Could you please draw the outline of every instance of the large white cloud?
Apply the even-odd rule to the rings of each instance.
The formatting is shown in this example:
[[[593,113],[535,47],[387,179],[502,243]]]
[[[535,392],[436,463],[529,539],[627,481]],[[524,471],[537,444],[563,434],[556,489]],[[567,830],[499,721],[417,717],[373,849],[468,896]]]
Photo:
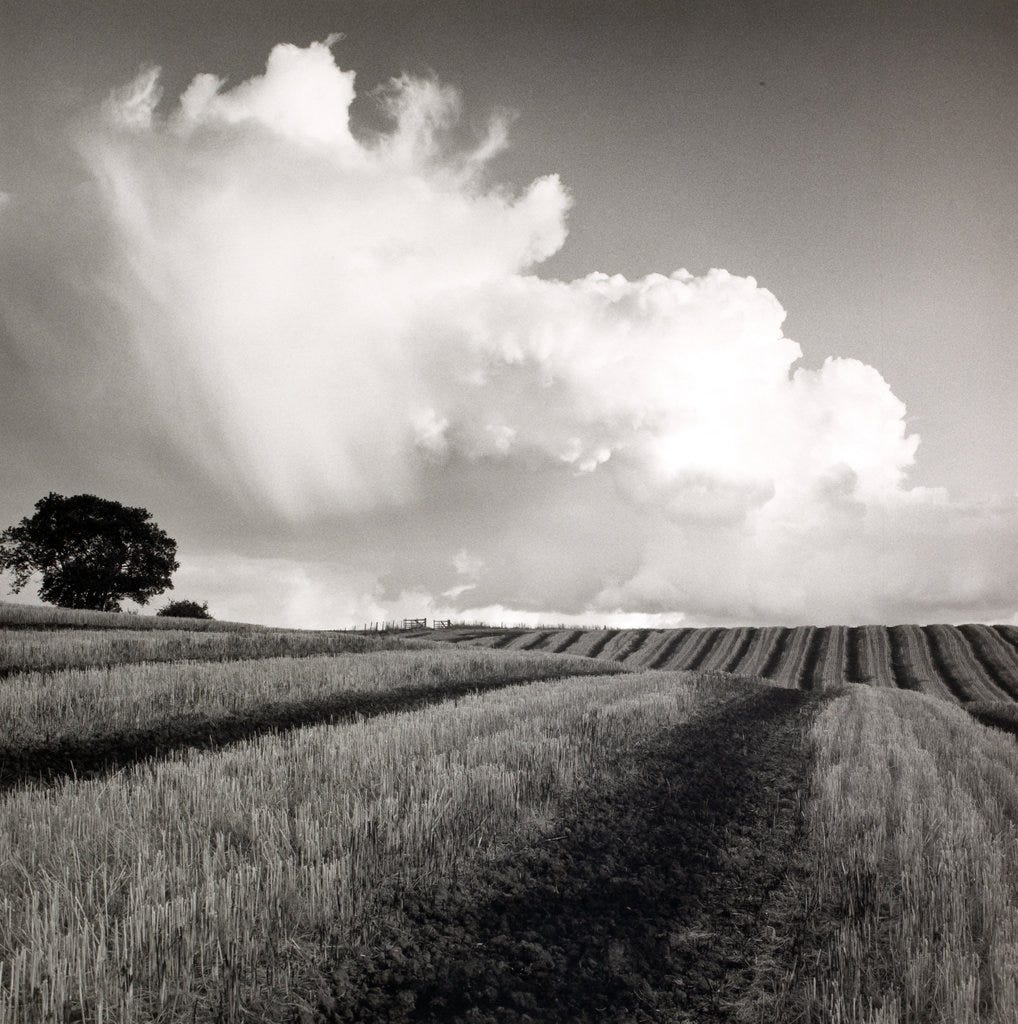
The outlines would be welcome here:
[[[145,71],[78,130],[78,143],[90,175],[88,198],[69,210],[78,241],[61,254],[62,281],[88,310],[75,318],[81,375],[106,367],[97,402],[150,409],[144,434],[160,458],[262,526],[238,529],[236,546],[275,522],[287,539],[284,558],[263,537],[254,547],[267,556],[263,618],[273,618],[271,588],[286,587],[288,607],[332,621],[361,605],[375,618],[406,604],[604,617],[616,612],[732,619],[826,620],[1000,613],[1008,584],[990,569],[1003,543],[1013,549],[1014,521],[1010,510],[954,510],[942,493],[907,488],[918,441],[906,428],[905,409],[875,368],[832,357],[817,370],[799,366],[800,348],[781,333],[785,310],[757,281],[715,269],[696,277],[684,270],[634,280],[598,273],[570,282],[540,279],[534,271],[565,242],[570,195],[552,174],[515,193],[492,183],[491,161],[506,143],[506,124],[497,118],[471,146],[457,142],[458,97],[436,81],[400,77],[379,94],[390,130],[375,133],[350,124],[355,74],[337,67],[329,41],[308,47],[276,46],[264,74],[230,88],[212,75],[199,75],[174,105],[162,103],[157,70]],[[67,304],[27,314],[12,300],[23,280],[6,274],[7,328],[27,362],[60,345]],[[196,545],[191,581],[214,591],[230,574],[212,544]],[[236,587],[259,591],[249,550],[237,570]],[[52,220],[27,247],[40,259],[57,234]],[[247,597],[234,605],[248,615],[261,606]]]

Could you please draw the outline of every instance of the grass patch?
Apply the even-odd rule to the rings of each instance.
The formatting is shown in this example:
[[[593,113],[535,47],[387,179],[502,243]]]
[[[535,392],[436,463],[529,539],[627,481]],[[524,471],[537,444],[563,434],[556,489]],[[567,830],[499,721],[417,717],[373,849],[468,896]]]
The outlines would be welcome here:
[[[389,716],[339,728],[317,727],[259,739],[213,755],[191,755],[126,771],[106,780],[11,792],[0,805],[0,978],[0,1019],[104,1020],[121,1022],[288,1018],[308,1001],[338,942],[369,941],[379,927],[376,895],[385,889],[418,893],[527,838],[554,834],[555,817],[568,795],[656,731],[687,720],[726,688],[675,674],[649,673],[516,687],[406,715]]]
[[[845,1024],[930,1024],[1004,1024],[1018,1019],[1018,979],[1014,960],[1018,942],[1018,749],[1010,738],[983,728],[957,706],[922,695],[855,686],[824,708],[810,731],[815,752],[804,849],[799,870],[780,895],[785,911],[784,950],[797,949],[798,966],[788,977],[772,976],[760,986],[781,992],[774,1020],[841,1021]]]

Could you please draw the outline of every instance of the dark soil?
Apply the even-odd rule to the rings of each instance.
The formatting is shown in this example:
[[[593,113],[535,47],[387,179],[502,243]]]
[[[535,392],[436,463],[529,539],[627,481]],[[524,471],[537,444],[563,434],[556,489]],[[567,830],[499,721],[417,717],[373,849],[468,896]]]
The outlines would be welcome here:
[[[686,638],[691,630],[687,629],[676,629],[654,657],[648,664],[648,668],[658,669],[667,667],[670,660],[680,645]]]
[[[0,735],[0,793],[31,781],[52,783],[71,776],[78,779],[101,776],[142,761],[167,757],[185,749],[214,750],[268,733],[278,733],[313,725],[347,722],[356,719],[412,710],[478,692],[488,692],[531,680],[532,674],[526,678],[448,683],[425,687],[404,687],[382,692],[348,692],[298,704],[270,705],[250,710],[243,718],[194,716],[172,720],[149,728],[16,748],[4,746]],[[551,677],[543,677],[541,681],[574,677],[578,673],[564,673]]]
[[[1014,736],[1018,736],[1018,706],[1012,702],[972,702],[965,705],[965,709],[977,720],[982,724],[996,728]]]
[[[620,630],[616,629],[601,630],[601,636],[596,640],[587,653],[588,657],[598,657],[610,641],[619,634]]]
[[[519,649],[523,651],[530,651],[542,649],[550,638],[557,630],[547,630],[538,632],[534,637],[522,645]]]
[[[584,630],[577,629],[570,632],[565,639],[556,646],[551,653],[564,653],[577,642],[584,634]]]
[[[952,665],[942,645],[944,641],[935,628],[928,625],[920,627],[924,635],[929,649],[932,663],[937,673],[960,704],[967,704],[971,698],[963,681],[956,678],[952,670]]]
[[[915,675],[910,664],[907,640],[907,626],[892,626],[886,628],[890,643],[891,667],[896,686],[901,689],[923,692],[924,688],[922,678]]]
[[[525,631],[510,631],[503,634],[491,645],[492,649],[501,649],[506,647],[516,638],[524,634]]]
[[[867,682],[862,675],[861,660],[861,646],[864,642],[864,633],[862,627],[846,627],[845,653],[845,676],[846,682],[857,684]]]
[[[428,895],[406,894],[379,908],[381,938],[369,947],[342,950],[318,1011],[318,1022],[453,1024],[566,1024],[664,1021],[708,1024],[739,1019],[735,1005],[746,998],[755,974],[754,957],[771,953],[761,916],[770,895],[780,884],[801,837],[800,804],[809,761],[803,733],[819,699],[801,691],[773,687],[648,741],[605,776],[621,780],[581,794],[552,837],[482,867],[467,879],[440,881]]]
[[[697,671],[711,652],[713,645],[722,634],[723,630],[720,628],[712,628],[705,633],[703,640],[700,646],[693,655],[682,667],[685,671]]]
[[[817,627],[812,627],[812,632],[807,643],[806,653],[797,678],[797,686],[802,689],[815,689],[819,681],[817,677],[817,669],[825,643],[831,631]]]
[[[641,648],[651,633],[651,629],[644,629],[642,630],[636,630],[626,643],[623,649],[618,652],[612,660],[622,662],[626,660]]]
[[[755,631],[751,629],[747,629],[745,635],[740,641],[736,648],[724,664],[721,670],[731,674],[737,674],[739,665],[745,657],[755,637]]]

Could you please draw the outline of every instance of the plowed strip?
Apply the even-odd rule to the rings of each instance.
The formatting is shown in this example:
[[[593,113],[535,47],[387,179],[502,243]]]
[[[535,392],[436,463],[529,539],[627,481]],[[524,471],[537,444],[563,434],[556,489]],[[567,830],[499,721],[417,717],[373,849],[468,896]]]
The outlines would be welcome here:
[[[694,650],[690,649],[690,655],[680,667],[690,671],[697,671],[710,654],[718,635],[723,631],[719,628],[701,630],[700,644]]]
[[[899,625],[888,628],[894,677],[898,687],[963,702],[962,691],[952,688],[950,682],[941,677],[933,663],[925,636],[919,626]]]
[[[727,649],[734,631],[723,627],[716,627],[709,631],[709,642],[699,651],[696,661],[696,669],[702,671],[717,670],[725,659]]]
[[[861,669],[864,679],[873,685],[896,688],[897,684],[893,669],[893,659],[890,636],[886,627],[880,626],[861,627],[868,642],[860,648],[860,655],[865,655]]]
[[[539,631],[526,635],[526,638],[518,645],[518,649],[524,651],[529,651],[543,649],[548,641],[556,631],[549,630]]]
[[[822,689],[822,683],[818,676],[818,671],[823,653],[826,639],[825,630],[819,627],[805,627],[811,630],[805,643],[804,655],[796,677],[796,684],[799,689],[809,690],[816,689]]]
[[[975,657],[986,673],[999,687],[1002,693],[1014,699],[1018,699],[1018,657],[1008,644],[1001,639],[1000,634],[989,626],[970,624],[959,627],[959,631],[967,642]]]
[[[694,631],[689,628],[673,630],[664,645],[660,647],[649,664],[648,668],[660,669],[669,665],[670,660],[686,638]]]
[[[502,649],[506,648],[515,640],[524,634],[518,631],[514,632],[507,632],[501,635],[491,646],[494,649]]]
[[[586,652],[588,657],[599,657],[609,643],[619,634],[620,630],[603,630],[597,640],[591,645],[590,650]]]
[[[764,676],[763,669],[768,662],[782,631],[780,627],[766,627],[755,630],[752,643],[743,661],[739,667],[739,673],[748,676]]]
[[[1014,650],[1018,655],[1018,626],[1004,625],[997,625],[992,627]]]
[[[637,631],[631,630],[619,630],[604,647],[598,657],[602,660],[616,660],[628,650]]]
[[[779,627],[780,631],[775,638],[770,654],[764,664],[760,674],[766,678],[775,678],[785,654],[785,650],[792,632],[789,627]]]
[[[849,627],[846,632],[845,671],[846,681],[852,683],[862,683],[867,680],[862,673],[863,657],[862,647],[867,643],[865,632],[862,627]]]
[[[685,670],[689,662],[696,657],[704,646],[706,630],[697,628],[688,630],[686,634],[680,641],[666,663],[657,667],[673,670]]]
[[[584,631],[579,629],[570,631],[563,635],[554,646],[550,647],[551,653],[562,653],[570,649],[583,635]]]
[[[625,644],[614,657],[614,660],[621,661],[627,661],[641,648],[652,631],[651,629],[632,630]]]
[[[965,635],[953,627],[944,625],[929,625],[923,627],[929,646],[935,668],[961,703],[977,700],[999,700],[1004,692],[997,688],[974,652]]]
[[[730,673],[738,673],[741,664],[745,658],[756,637],[758,630],[750,628],[746,628],[739,631],[740,635],[730,654],[721,666],[721,670]]]
[[[848,633],[847,627],[837,626],[831,626],[822,628],[823,642],[819,659],[814,671],[815,679],[814,688],[823,689],[832,689],[843,685],[846,680],[846,668]]]
[[[647,668],[658,652],[660,648],[668,642],[670,631],[656,629],[651,631],[645,640],[627,659],[627,665],[634,668]]]
[[[813,633],[813,627],[794,627],[789,630],[780,662],[769,678],[785,686],[798,688],[802,665],[808,653],[809,643]]]
[[[755,960],[768,945],[761,914],[801,841],[799,794],[810,765],[803,736],[812,709],[809,697],[796,691],[769,688],[751,699],[651,740],[628,760],[605,770],[599,787],[589,789],[547,840],[483,866],[473,878],[451,880],[434,896],[397,895],[398,921],[369,951],[355,946],[341,951],[333,984],[318,1008],[319,1021],[370,1024],[481,1024],[634,1021],[693,1021],[710,1024],[734,1020],[732,1010],[749,989]]]

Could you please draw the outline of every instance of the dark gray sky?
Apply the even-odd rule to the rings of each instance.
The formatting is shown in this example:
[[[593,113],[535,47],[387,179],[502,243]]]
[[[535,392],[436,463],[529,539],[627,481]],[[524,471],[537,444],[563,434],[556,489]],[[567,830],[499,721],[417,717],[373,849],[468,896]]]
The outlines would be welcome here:
[[[582,614],[585,608],[737,622],[1009,617],[1018,612],[1013,582],[994,566],[1018,546],[1018,414],[1018,3],[1010,2],[476,2],[143,2],[7,0],[0,9],[0,477],[0,519],[6,524],[48,490],[90,490],[149,505],[193,553],[189,580],[233,615],[306,624],[331,592],[348,593],[327,615],[416,612],[425,594],[438,611],[458,584],[482,607]],[[120,135],[97,122],[99,106],[146,66],[160,66],[165,113],[200,72],[225,78],[224,92],[262,73],[277,43],[306,47],[336,31],[335,64],[357,74],[352,120],[358,138],[388,127],[371,92],[402,72],[452,85],[463,101],[458,141],[477,140],[494,111],[511,111],[509,144],[450,200],[432,166],[455,158],[418,155],[367,184],[347,169],[309,169],[306,142],[237,126],[268,117],[248,91],[180,137],[156,122]],[[895,404],[873,372],[845,363],[792,384],[761,293],[704,274],[714,266],[757,281],[788,311],[783,329],[816,372],[828,357],[851,357],[875,368],[906,407],[905,431],[922,439],[913,465]],[[375,249],[337,248],[314,218],[319,199],[324,222],[355,233],[378,221],[392,279],[338,300],[329,283],[330,259],[354,276]],[[428,237],[449,267],[408,267],[470,297],[419,322],[404,310],[403,256]],[[637,279],[685,267],[697,281],[669,286],[668,307],[650,284],[541,287],[519,283],[518,271],[568,283],[596,271]],[[320,103],[279,75],[264,88],[297,120]],[[357,438],[376,410],[365,394],[402,412],[379,424],[378,469]],[[509,201],[547,173],[557,174],[573,205],[553,189],[526,210]],[[353,310],[349,337],[334,336],[306,312],[322,300],[320,318]],[[421,187],[436,203],[389,225],[386,215]],[[463,252],[501,282],[479,299]],[[353,415],[335,418],[324,387],[331,371]],[[279,616],[260,580],[271,577],[293,597]],[[698,569],[668,562],[677,544],[702,552]],[[798,580],[810,571],[840,580],[819,596]],[[511,248],[530,231],[545,260]],[[262,264],[280,238],[280,281]],[[569,332],[579,322],[598,340],[577,348]],[[280,347],[255,339],[264,323],[279,327]],[[476,404],[469,389],[496,381],[497,393]],[[697,348],[699,333],[718,340],[718,359]],[[245,350],[233,335],[246,321],[253,339]],[[616,320],[597,312],[611,288]],[[657,384],[675,379],[674,410]],[[465,232],[443,251],[445,227]],[[612,383],[636,396],[619,407]],[[267,434],[275,416],[286,445]],[[564,216],[569,239],[553,241]]]
[[[270,47],[281,40],[305,44],[335,31],[346,33],[336,58],[357,71],[362,90],[401,72],[433,72],[459,88],[476,123],[499,105],[518,111],[510,151],[494,165],[499,179],[523,183],[548,170],[557,171],[576,199],[568,245],[540,273],[571,278],[595,269],[628,274],[719,266],[758,278],[789,310],[786,333],[802,345],[808,364],[828,354],[856,356],[877,366],[907,407],[923,442],[913,479],[967,494],[1018,491],[1018,418],[1013,411],[1018,375],[1018,3],[1003,2],[937,3],[570,2],[341,2],[66,2],[6,0],[0,25],[1,175],[14,191],[31,168],[60,109],[96,99],[147,63],[162,65],[167,93],[175,96],[196,72],[211,70],[236,82],[261,70]]]

